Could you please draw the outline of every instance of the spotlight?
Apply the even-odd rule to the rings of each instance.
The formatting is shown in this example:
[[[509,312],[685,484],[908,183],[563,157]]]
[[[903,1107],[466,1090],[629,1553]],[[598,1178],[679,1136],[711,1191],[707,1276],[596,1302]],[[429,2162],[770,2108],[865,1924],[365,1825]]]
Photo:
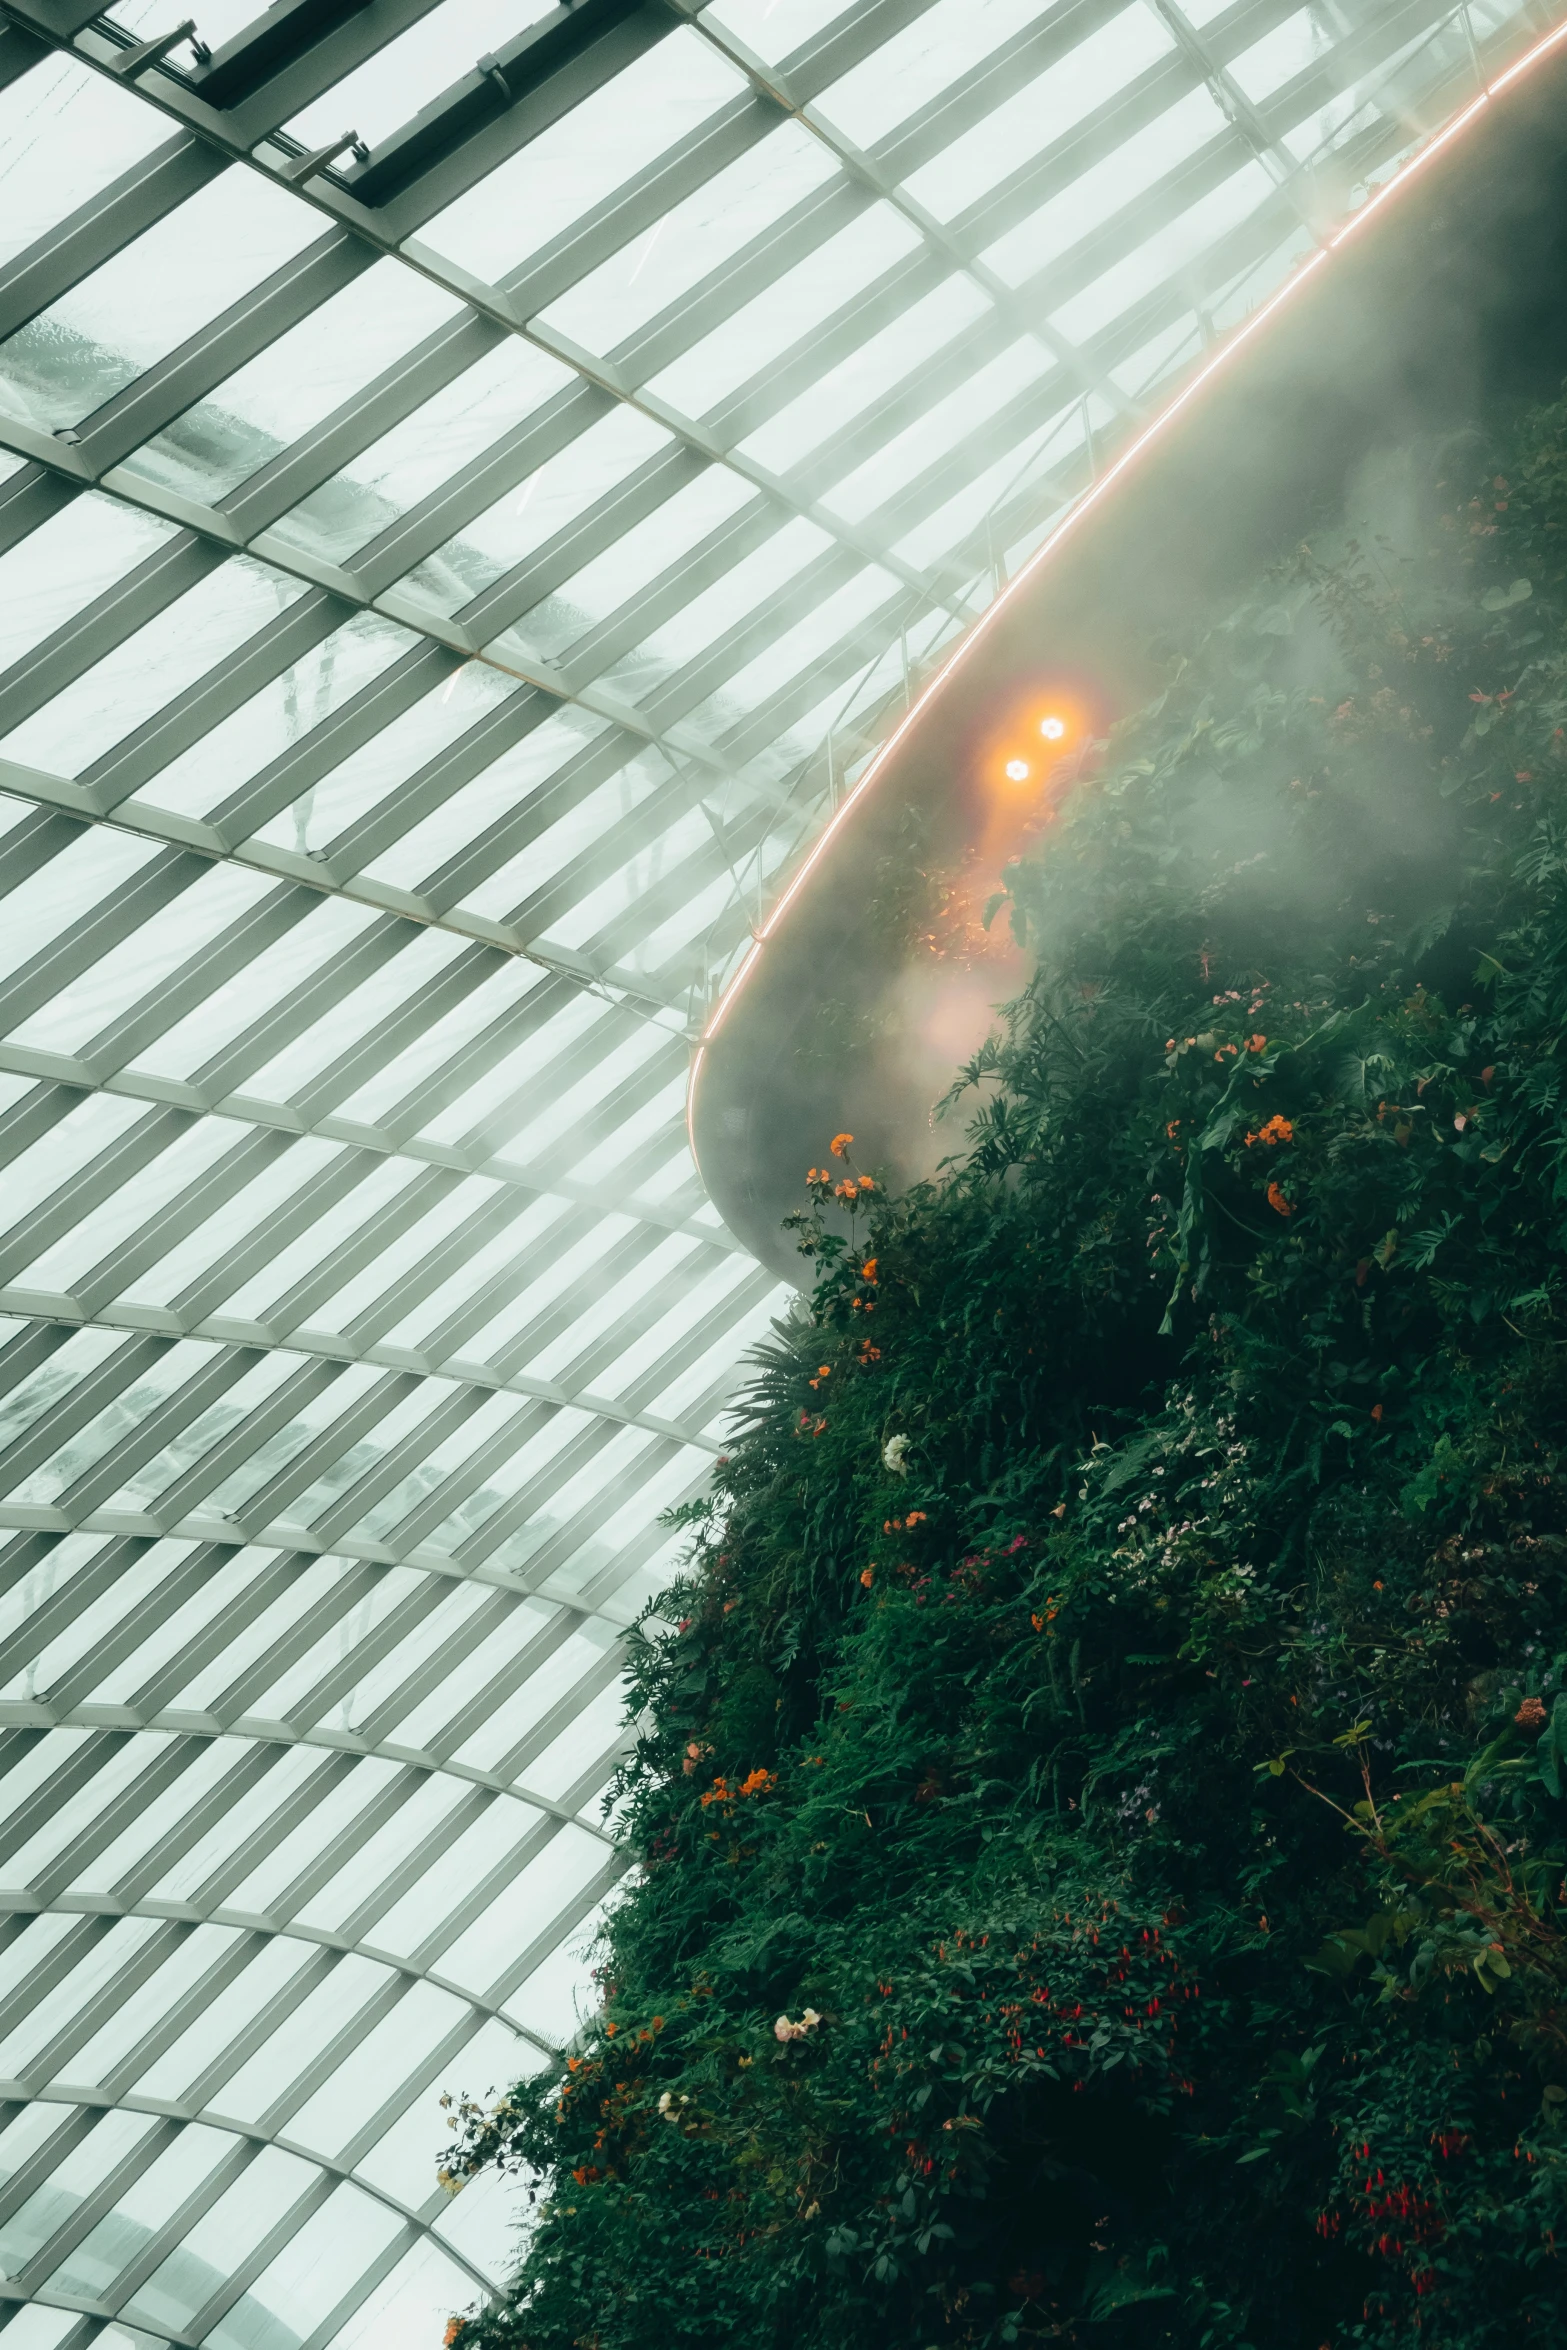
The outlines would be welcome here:
[[[1025,782],[1031,773],[1028,763],[1017,757],[1007,762],[1004,772],[1008,780],[1017,783]]]
[[[1042,720],[1039,731],[1046,740],[1053,742],[1061,740],[1066,732],[1065,722],[1058,716],[1050,715]]]

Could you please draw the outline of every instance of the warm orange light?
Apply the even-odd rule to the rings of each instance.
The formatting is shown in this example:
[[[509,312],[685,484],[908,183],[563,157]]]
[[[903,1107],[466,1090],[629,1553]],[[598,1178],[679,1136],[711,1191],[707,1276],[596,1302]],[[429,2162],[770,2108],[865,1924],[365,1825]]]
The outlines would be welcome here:
[[[1027,762],[1021,759],[1015,758],[1007,762],[1004,772],[1008,780],[1018,784],[1029,779],[1030,768]]]
[[[1050,715],[1042,720],[1039,731],[1042,737],[1051,742],[1061,741],[1066,732],[1065,722],[1060,716]]]

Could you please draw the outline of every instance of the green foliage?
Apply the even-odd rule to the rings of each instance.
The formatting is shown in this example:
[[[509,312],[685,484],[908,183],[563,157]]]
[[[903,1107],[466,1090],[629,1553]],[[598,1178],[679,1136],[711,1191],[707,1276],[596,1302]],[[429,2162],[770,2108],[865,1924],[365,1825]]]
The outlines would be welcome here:
[[[835,2350],[1045,2343],[1214,2350],[1509,2344],[1567,2321],[1567,1521],[1559,1450],[1567,1405],[1567,737],[1562,532],[1567,525],[1567,415],[1536,416],[1470,494],[1429,479],[1402,484],[1408,536],[1303,552],[1181,662],[1006,880],[1009,914],[1038,969],[962,1083],[977,1107],[963,1160],[904,1198],[859,1189],[847,1238],[820,1213],[843,1156],[797,1219],[819,1275],[809,1317],[779,1329],[678,1586],[635,1644],[640,1741],[622,1786],[638,1869],[603,1939],[601,2004],[567,2070],[461,2116],[453,2176],[493,2161],[538,2181],[537,2224],[512,2298],[462,2331],[475,2350]]]

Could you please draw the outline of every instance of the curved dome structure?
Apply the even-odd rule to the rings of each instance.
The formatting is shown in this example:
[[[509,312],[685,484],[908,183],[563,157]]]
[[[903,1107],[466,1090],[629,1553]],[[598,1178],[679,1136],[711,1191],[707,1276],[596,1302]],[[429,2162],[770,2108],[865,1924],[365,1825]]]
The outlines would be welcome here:
[[[769,903],[926,674],[1195,354],[1258,304],[1347,208],[1547,27],[1510,0],[1234,0],[275,0],[198,0],[194,25],[154,0],[6,0],[0,26],[0,1627],[0,2323],[20,2350],[171,2343],[225,2350],[414,2350],[504,2273],[517,2214],[498,2187],[447,2200],[434,2180],[442,2091],[483,2091],[550,2059],[575,2029],[586,1936],[622,1865],[601,1802],[621,1744],[620,1643],[679,1547],[663,1513],[700,1487],[739,1359],[786,1294],[703,1194],[682,1125],[688,1051]]]

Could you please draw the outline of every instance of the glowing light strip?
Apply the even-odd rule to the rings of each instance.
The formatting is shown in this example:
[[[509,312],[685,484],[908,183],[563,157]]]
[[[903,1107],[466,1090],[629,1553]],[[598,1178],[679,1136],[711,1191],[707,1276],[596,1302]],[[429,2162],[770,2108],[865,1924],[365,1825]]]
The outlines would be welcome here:
[[[1280,289],[1239,325],[1143,431],[1080,498],[970,629],[875,753],[746,950],[712,1014],[693,1059],[688,1090],[688,1131],[695,1160],[694,1105],[697,1085],[708,1048],[758,962],[762,951],[840,830],[924,712],[978,646],[999,614],[1071,533],[1204,388],[1323,265],[1510,86],[1567,40],[1565,20],[1486,86],[1392,175],[1323,243],[1306,256]]]

